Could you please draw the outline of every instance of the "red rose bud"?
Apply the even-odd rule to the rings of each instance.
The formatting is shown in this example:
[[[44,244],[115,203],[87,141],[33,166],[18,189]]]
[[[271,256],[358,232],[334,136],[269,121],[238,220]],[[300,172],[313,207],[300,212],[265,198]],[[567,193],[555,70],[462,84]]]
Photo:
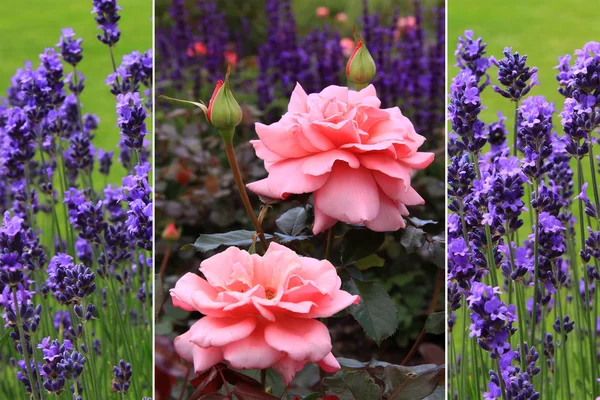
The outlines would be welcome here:
[[[175,224],[172,222],[167,225],[162,234],[162,238],[169,241],[177,241],[180,237],[180,232],[177,228]]]
[[[234,97],[229,87],[229,80],[230,66],[226,75],[225,81],[218,81],[212,96],[210,100],[207,112],[207,117],[209,121],[219,132],[225,142],[229,143],[232,141],[235,128],[242,121],[242,111],[238,103]]]
[[[210,99],[208,108],[206,114],[208,120],[212,123],[211,120],[211,114],[214,101],[215,98],[217,94],[222,87],[223,86],[223,82],[222,80],[218,80],[216,84],[216,86]]]
[[[346,66],[346,75],[350,81],[362,87],[364,87],[372,80],[376,73],[376,68],[375,63],[366,46],[361,36],[356,41],[354,50]]]

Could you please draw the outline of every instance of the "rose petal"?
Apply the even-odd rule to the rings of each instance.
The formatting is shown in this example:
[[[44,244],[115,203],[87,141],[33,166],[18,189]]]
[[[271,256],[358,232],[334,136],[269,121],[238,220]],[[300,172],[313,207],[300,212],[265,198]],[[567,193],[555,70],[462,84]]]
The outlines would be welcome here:
[[[291,358],[298,361],[310,361],[315,362],[321,360],[330,352],[332,347],[329,332],[326,326],[319,321],[313,319],[293,318],[279,318],[278,321],[270,324],[265,327],[265,339],[268,344],[275,349],[286,353]]]
[[[307,158],[298,158],[294,159],[290,159],[273,164],[270,169],[270,173],[268,177],[261,181],[256,182],[246,185],[250,190],[258,194],[265,195],[275,198],[285,198],[292,194],[310,193],[320,188],[327,181],[327,176],[317,176],[307,175],[302,172],[302,165]]]
[[[382,192],[380,192],[380,206],[379,213],[376,218],[365,222],[366,227],[377,232],[392,232],[397,230],[406,226],[405,222],[398,207],[391,198],[387,196]]]
[[[330,122],[326,120],[312,122],[312,126],[316,127],[316,129],[324,135],[337,147],[341,146],[348,143],[359,143],[361,139],[359,135],[356,123],[353,119],[343,119],[338,122]]]
[[[333,373],[339,370],[341,367],[339,363],[335,357],[331,352],[327,356],[317,363],[323,370],[329,373]]]
[[[360,297],[356,295],[352,295],[344,290],[336,290],[331,297],[323,297],[322,301],[318,302],[315,308],[305,316],[312,318],[327,318],[348,307],[353,304],[358,304],[360,300]]]
[[[184,359],[189,362],[193,362],[195,372],[200,373],[207,370],[222,361],[223,361],[223,354],[220,347],[213,347],[205,349],[198,346],[190,341],[191,330],[175,338],[174,345],[176,352]]]
[[[320,189],[316,191],[314,197],[315,209],[319,209],[323,213],[331,217],[347,223],[361,223],[376,217],[379,212],[379,197],[376,183],[370,171],[365,168],[352,169],[346,163],[341,163],[335,165],[331,172],[327,181]]]
[[[261,123],[256,123],[255,126],[256,132],[264,146],[273,153],[283,158],[295,158],[304,157],[311,154],[300,146],[296,138],[296,130],[298,129],[298,125],[294,123],[280,121],[269,125],[265,125]]]
[[[361,166],[357,157],[351,153],[346,151],[336,149],[314,155],[315,156],[307,157],[302,165],[302,172],[309,175],[318,176],[323,175],[331,171],[335,162],[338,161],[345,161],[350,167],[355,169]]]
[[[267,162],[272,163],[284,160],[284,158],[274,153],[267,149],[263,142],[259,140],[251,140],[250,142],[254,148],[257,157]]]
[[[203,317],[190,328],[191,336],[190,340],[197,345],[203,348],[223,346],[232,342],[243,339],[250,335],[254,330],[257,324],[256,318],[250,317],[242,319],[232,318],[225,318]]]
[[[263,327],[257,327],[249,337],[229,344],[223,347],[223,355],[226,360],[231,363],[232,367],[238,369],[262,369],[269,368],[285,355],[283,353],[276,350],[267,344]]]
[[[303,369],[303,368],[306,363],[305,361],[297,361],[290,358],[291,357],[283,356],[272,368],[280,374],[283,380],[284,385],[288,386],[287,385],[292,382],[296,373],[297,372]]]
[[[325,214],[315,205],[314,211],[315,217],[313,228],[313,233],[315,235],[328,229],[335,225],[338,220],[329,216]]]
[[[408,166],[404,165],[389,157],[386,157],[376,153],[366,153],[357,155],[360,161],[362,166],[375,171],[379,171],[389,176],[403,180],[408,186],[410,183],[410,178],[411,170]]]
[[[301,85],[297,82],[293,91],[290,98],[290,102],[288,106],[288,112],[296,113],[304,113],[308,112],[307,105],[306,107],[307,97],[308,97]]]
[[[429,166],[434,159],[434,153],[423,152],[419,152],[410,156],[399,159],[399,161],[415,169],[421,170]]]

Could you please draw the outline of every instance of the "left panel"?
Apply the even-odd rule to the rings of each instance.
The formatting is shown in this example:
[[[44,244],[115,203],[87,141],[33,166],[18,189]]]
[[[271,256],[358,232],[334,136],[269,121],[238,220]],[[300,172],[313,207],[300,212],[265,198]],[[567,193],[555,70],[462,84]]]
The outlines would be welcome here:
[[[91,399],[150,398],[152,391],[152,201],[151,172],[152,0],[123,0],[53,1],[29,0],[26,7],[0,1],[0,109],[0,210],[3,214],[0,229],[0,309],[4,322],[0,328],[0,399]]]

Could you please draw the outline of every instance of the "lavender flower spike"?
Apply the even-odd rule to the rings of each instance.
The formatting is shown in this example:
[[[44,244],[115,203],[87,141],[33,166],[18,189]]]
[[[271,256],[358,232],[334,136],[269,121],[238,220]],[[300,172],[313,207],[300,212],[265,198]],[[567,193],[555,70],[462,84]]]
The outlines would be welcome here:
[[[96,36],[103,43],[109,46],[113,46],[120,40],[120,31],[118,27],[118,22],[120,18],[118,11],[122,9],[117,5],[117,0],[93,0],[93,6],[92,13],[96,14],[95,19],[98,24],[98,29],[102,29],[103,33]]]
[[[62,56],[65,61],[74,67],[81,61],[83,57],[81,44],[84,39],[75,39],[75,31],[71,28],[64,28],[62,31],[62,35],[59,42],[56,46],[60,47]]]
[[[502,89],[497,85],[494,86],[494,91],[511,100],[518,101],[524,97],[531,89],[535,85],[540,85],[537,76],[537,68],[530,68],[526,65],[527,55],[521,57],[517,51],[513,55],[511,47],[506,47],[503,52],[505,58],[498,60],[492,56],[489,60],[499,68],[498,73],[498,81],[506,88]]]
[[[145,122],[146,114],[140,95],[137,91],[136,93],[119,94],[117,97],[117,110],[118,118],[117,122],[123,136],[123,143],[130,149],[139,151],[144,148],[144,138],[148,133]]]

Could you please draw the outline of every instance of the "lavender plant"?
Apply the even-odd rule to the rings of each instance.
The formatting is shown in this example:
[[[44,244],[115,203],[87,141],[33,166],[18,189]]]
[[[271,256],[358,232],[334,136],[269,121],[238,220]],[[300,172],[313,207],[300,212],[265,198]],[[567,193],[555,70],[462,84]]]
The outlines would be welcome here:
[[[97,178],[110,175],[114,152],[96,148],[93,143],[100,120],[83,107],[80,96],[87,86],[98,82],[85,82],[85,54],[83,41],[71,27],[63,29],[57,45],[43,50],[37,63],[28,62],[13,77],[0,111],[0,181],[2,221],[0,228],[0,305],[5,323],[1,331],[0,391],[2,398],[61,399],[102,399],[151,396],[152,392],[152,205],[152,191],[148,179],[150,171],[146,121],[151,107],[149,92],[141,94],[142,87],[150,89],[152,80],[152,53],[124,55],[121,67],[115,65],[116,45],[120,38],[117,0],[93,0],[90,5],[99,29],[98,39],[107,46],[106,62],[114,66],[114,73],[106,79],[106,90],[114,94],[120,142],[113,145],[120,150],[120,160],[128,174],[119,186],[100,184]],[[117,365],[113,374],[107,366]]]
[[[529,66],[526,57],[506,47],[503,59],[487,58],[483,41],[468,30],[459,41],[456,57],[460,71],[451,84],[448,117],[451,123],[449,179],[449,275],[450,389],[460,399],[472,398],[497,399],[596,398],[600,393],[598,339],[600,319],[597,290],[599,229],[598,208],[600,201],[596,176],[599,161],[594,154],[600,120],[600,43],[589,42],[576,52],[573,64],[569,55],[559,58],[558,72],[559,92],[566,98],[557,119],[557,107],[543,97],[528,94],[538,82],[537,68]],[[515,118],[512,132],[507,131],[501,113],[497,122],[486,123],[478,116],[483,107],[480,95],[487,85],[487,77],[496,71],[499,83],[493,90],[515,104]]]

